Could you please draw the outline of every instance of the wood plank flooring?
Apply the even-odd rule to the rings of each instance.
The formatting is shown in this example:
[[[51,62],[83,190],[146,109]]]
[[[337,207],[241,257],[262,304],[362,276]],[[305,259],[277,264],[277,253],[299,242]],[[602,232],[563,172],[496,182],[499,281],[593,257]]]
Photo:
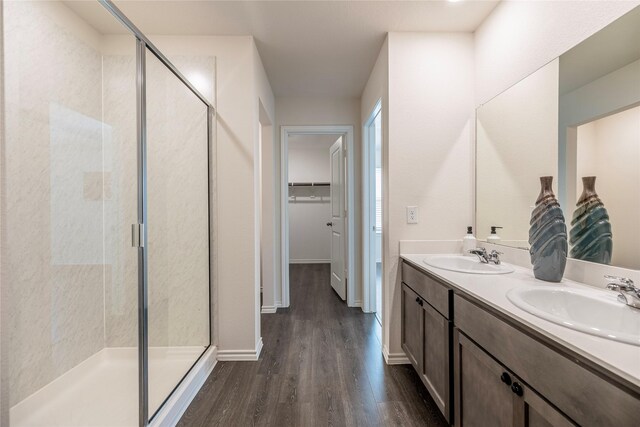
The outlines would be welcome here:
[[[265,344],[258,362],[219,362],[211,375],[197,395],[179,423],[180,427],[222,426],[447,426],[446,422],[410,365],[389,366],[384,363],[380,342],[380,328],[373,314],[365,314],[358,308],[348,308],[331,288],[329,264],[305,264],[290,266],[290,290],[291,308],[279,309],[277,314],[262,314],[262,336]]]

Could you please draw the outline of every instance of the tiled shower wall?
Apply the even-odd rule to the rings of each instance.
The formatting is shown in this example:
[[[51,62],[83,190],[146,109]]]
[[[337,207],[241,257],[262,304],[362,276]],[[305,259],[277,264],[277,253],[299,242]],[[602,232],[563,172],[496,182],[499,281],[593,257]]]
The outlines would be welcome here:
[[[86,26],[62,27],[75,17],[58,3],[3,2],[4,13],[6,141],[5,152],[6,170],[4,216],[6,230],[3,245],[6,249],[3,268],[12,303],[9,362],[11,406],[104,347],[103,285],[104,242],[102,188],[102,89],[101,74],[102,60],[99,49],[99,35]]]
[[[5,88],[6,125],[4,219],[3,251],[3,278],[9,285],[12,304],[9,361],[11,406],[105,347],[137,346],[137,250],[131,247],[130,227],[137,217],[136,77],[135,44],[133,36],[104,36],[59,2],[4,2]],[[151,94],[155,109],[149,108],[149,137],[159,151],[150,155],[149,181],[155,196],[150,196],[150,244],[156,249],[150,253],[149,322],[150,346],[207,345],[209,336],[208,289],[206,148],[199,141],[206,141],[206,116],[203,103],[175,101],[188,97],[173,75],[152,65],[148,70],[162,76]],[[215,58],[180,58],[181,62],[193,64],[214,80]]]

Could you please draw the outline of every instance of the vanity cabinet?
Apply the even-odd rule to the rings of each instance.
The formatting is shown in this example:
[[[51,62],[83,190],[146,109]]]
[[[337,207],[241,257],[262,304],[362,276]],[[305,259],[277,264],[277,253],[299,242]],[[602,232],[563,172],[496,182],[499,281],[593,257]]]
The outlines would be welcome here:
[[[458,427],[480,426],[557,427],[573,426],[622,427],[636,427],[640,425],[640,392],[637,386],[613,374],[607,369],[576,353],[538,331],[534,330],[484,302],[478,300],[461,289],[421,271],[408,262],[402,262],[402,347],[429,392],[449,423]]]
[[[456,328],[454,334],[455,348],[454,352],[455,394],[455,427],[483,426],[490,427],[570,427],[576,425],[531,389],[512,372],[491,357]]]
[[[451,369],[451,353],[452,323],[450,319],[450,300],[452,296],[450,289],[407,264],[403,264],[402,271],[402,332],[401,337],[403,350],[418,373],[421,380],[429,392],[448,422],[452,420]]]
[[[498,312],[470,298],[456,294],[454,298],[454,313],[456,326],[455,361],[456,418],[461,418],[460,427],[471,417],[464,410],[474,412],[469,401],[486,399],[487,391],[484,397],[473,397],[465,391],[465,384],[469,385],[481,358],[487,366],[489,359],[494,361],[492,373],[484,372],[495,382],[500,369],[504,369],[523,390],[522,401],[514,405],[514,425],[548,425],[557,426],[572,425],[569,420],[583,426],[614,427],[628,426],[633,427],[640,425],[640,394],[625,384],[621,384],[603,370],[574,354],[560,345],[539,335],[525,332],[520,325],[504,317]],[[506,404],[515,397],[506,398],[504,390],[495,395],[494,405]],[[479,357],[479,351],[490,359]],[[495,386],[486,390],[499,390]],[[469,421],[469,425],[479,425]]]

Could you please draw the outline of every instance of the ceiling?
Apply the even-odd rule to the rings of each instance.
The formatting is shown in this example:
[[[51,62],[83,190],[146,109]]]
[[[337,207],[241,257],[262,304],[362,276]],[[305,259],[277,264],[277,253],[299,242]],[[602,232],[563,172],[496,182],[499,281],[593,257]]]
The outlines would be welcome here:
[[[202,1],[115,0],[116,4],[146,35],[253,35],[274,92],[276,96],[326,96],[359,97],[375,62],[387,32],[432,31],[450,31],[473,32],[491,12],[497,4],[497,0],[485,1],[471,0],[455,2],[426,0],[422,1]],[[91,23],[104,33],[118,33],[123,31],[114,21],[99,20]],[[85,2],[67,2],[70,8],[88,19],[95,10]]]

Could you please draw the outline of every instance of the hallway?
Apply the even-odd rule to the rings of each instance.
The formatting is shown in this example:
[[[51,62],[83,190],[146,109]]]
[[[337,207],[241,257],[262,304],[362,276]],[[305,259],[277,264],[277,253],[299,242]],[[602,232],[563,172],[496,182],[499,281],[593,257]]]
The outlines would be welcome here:
[[[329,286],[329,264],[296,264],[290,266],[291,308],[278,310],[277,314],[262,315],[262,336],[265,344],[258,362],[219,362],[210,377],[194,399],[178,425],[184,427],[209,426],[357,426],[446,426],[445,421],[415,372],[409,365],[388,366],[384,362],[380,347],[379,326],[373,314],[365,314],[358,308],[348,308]]]

